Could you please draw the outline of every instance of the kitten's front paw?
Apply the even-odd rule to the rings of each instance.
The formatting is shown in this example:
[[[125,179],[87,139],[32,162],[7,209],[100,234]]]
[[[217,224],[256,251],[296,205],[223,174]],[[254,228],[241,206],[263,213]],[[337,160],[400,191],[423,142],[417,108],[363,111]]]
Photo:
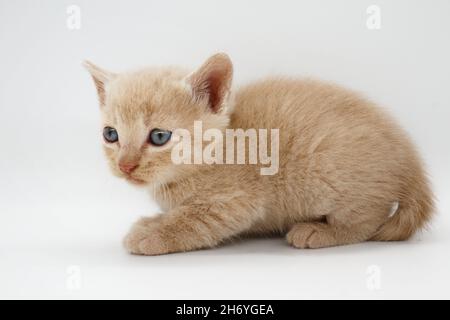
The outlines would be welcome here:
[[[157,222],[149,218],[142,218],[134,225],[124,240],[124,245],[127,250],[133,254],[146,255],[158,255],[165,254],[169,253],[167,245],[160,235],[157,229]]]

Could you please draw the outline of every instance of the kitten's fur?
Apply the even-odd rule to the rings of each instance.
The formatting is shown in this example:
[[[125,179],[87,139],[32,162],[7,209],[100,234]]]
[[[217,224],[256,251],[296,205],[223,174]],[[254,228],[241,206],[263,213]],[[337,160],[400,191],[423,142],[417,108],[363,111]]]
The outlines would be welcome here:
[[[349,244],[370,240],[407,240],[431,218],[433,206],[432,194],[420,160],[408,137],[393,121],[370,102],[351,92],[336,86],[308,80],[282,79],[270,79],[251,84],[236,91],[231,99],[232,63],[226,54],[217,54],[209,58],[194,74],[174,67],[148,69],[122,74],[113,74],[87,62],[86,66],[93,77],[98,91],[104,125],[117,128],[120,142],[104,146],[113,173],[134,183],[149,187],[165,213],[140,219],[131,229],[125,240],[126,249],[135,254],[154,255],[213,247],[236,237],[249,234],[286,234],[287,242],[298,248],[317,248]],[[151,129],[193,128],[194,120],[202,120],[204,128],[280,128],[280,156],[279,172],[271,176],[260,175],[259,165],[174,165],[170,159],[171,143],[163,147],[155,147],[146,142]],[[138,166],[128,178],[118,168],[119,162]],[[393,216],[389,216],[391,207],[398,202],[399,208]]]

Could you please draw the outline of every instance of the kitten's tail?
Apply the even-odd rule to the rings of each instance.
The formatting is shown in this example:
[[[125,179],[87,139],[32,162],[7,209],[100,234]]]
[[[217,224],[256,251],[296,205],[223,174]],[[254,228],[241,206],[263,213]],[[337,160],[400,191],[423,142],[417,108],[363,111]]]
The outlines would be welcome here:
[[[381,226],[371,240],[376,241],[399,241],[408,239],[418,230],[425,226],[431,218],[434,212],[433,197],[429,184],[425,175],[421,170],[416,170],[412,176],[410,176],[405,186],[406,191],[400,199],[398,208],[395,214],[388,219],[386,223]]]

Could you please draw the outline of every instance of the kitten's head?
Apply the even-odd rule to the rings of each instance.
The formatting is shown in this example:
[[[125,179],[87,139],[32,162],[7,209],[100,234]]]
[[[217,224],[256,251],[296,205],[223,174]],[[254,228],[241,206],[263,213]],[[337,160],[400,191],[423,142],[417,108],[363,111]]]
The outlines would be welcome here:
[[[150,68],[128,73],[117,74],[106,71],[88,62],[84,64],[92,76],[97,89],[102,117],[102,132],[105,152],[113,173],[135,184],[160,184],[169,182],[189,170],[194,170],[194,166],[173,164],[171,157],[171,151],[177,140],[175,129],[188,129],[193,136],[194,121],[202,121],[203,128],[217,128],[222,130],[229,124],[229,110],[228,101],[232,78],[232,63],[226,54],[216,54],[208,59],[197,71],[190,73],[178,68]]]

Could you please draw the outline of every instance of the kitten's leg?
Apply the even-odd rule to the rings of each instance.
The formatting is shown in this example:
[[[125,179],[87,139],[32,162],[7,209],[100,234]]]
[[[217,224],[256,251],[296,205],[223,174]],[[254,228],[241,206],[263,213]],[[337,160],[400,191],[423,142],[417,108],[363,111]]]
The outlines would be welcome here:
[[[131,230],[125,240],[125,246],[130,253],[148,255],[156,255],[174,252],[187,251],[216,246],[226,240],[238,235],[251,227],[253,223],[260,215],[259,211],[239,201],[231,201],[227,204],[221,203],[196,204],[179,207],[163,215],[156,223],[154,221],[147,225],[138,223]]]
[[[321,248],[356,243],[365,241],[371,238],[382,224],[386,221],[389,212],[389,208],[366,208],[362,212],[352,210],[344,214],[340,213],[327,216],[325,222],[298,223],[293,226],[286,236],[288,243],[297,248]]]

